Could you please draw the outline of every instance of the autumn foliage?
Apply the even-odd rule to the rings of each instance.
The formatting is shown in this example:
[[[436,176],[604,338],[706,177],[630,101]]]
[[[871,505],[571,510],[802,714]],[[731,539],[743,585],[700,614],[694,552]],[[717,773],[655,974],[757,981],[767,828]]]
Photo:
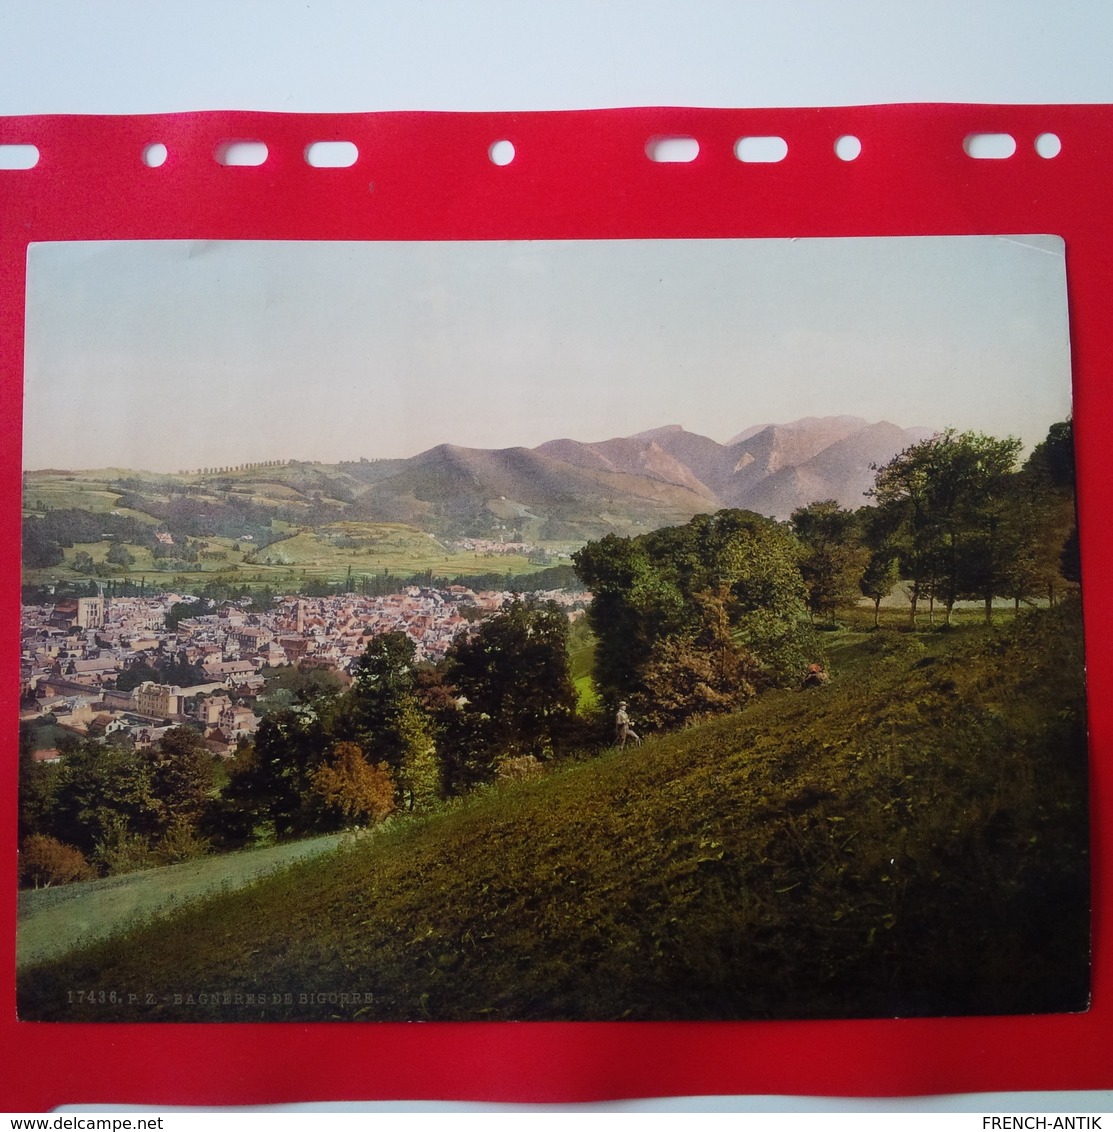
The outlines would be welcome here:
[[[37,888],[93,879],[98,875],[79,850],[50,836],[39,834],[33,834],[24,839],[20,855],[21,884]]]
[[[339,812],[347,822],[373,824],[383,820],[394,810],[394,780],[389,766],[384,762],[376,766],[368,763],[357,743],[340,742],[335,745],[330,759],[320,765],[313,776],[312,787],[315,794],[326,807]]]

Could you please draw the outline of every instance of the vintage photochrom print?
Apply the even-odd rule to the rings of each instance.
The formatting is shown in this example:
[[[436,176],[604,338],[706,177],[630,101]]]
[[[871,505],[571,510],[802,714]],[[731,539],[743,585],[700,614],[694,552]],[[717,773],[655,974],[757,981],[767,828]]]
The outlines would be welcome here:
[[[1064,245],[1056,236],[383,243],[120,241],[33,244],[29,249],[24,409],[17,985],[20,1018],[41,1021],[730,1020],[1033,1014],[1086,1010],[1090,991],[1087,742]]]

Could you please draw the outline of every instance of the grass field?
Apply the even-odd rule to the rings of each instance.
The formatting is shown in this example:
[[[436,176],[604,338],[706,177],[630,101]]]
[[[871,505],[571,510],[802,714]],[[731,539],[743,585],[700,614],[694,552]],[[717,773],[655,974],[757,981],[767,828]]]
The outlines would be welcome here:
[[[303,531],[256,551],[256,562],[245,561],[250,551],[234,540],[215,537],[204,538],[210,550],[225,554],[224,559],[204,559],[187,569],[161,570],[148,549],[127,544],[136,561],[128,568],[115,568],[112,577],[137,583],[144,578],[149,586],[170,585],[172,578],[200,588],[217,576],[233,584],[266,585],[296,589],[304,578],[340,582],[351,572],[353,579],[385,573],[404,578],[431,570],[436,577],[476,576],[492,573],[530,574],[544,568],[520,555],[482,554],[447,550],[416,529],[383,524],[391,534],[370,548],[342,548],[312,531]],[[73,568],[75,556],[84,550],[96,562],[104,562],[110,543],[79,543],[65,550],[61,566],[23,570],[23,584],[51,584],[61,581],[88,581],[88,576]]]
[[[354,578],[384,573],[407,577],[429,571],[440,577],[473,576],[491,573],[528,574],[544,567],[523,556],[455,551],[411,525],[384,522],[338,521],[312,528],[274,519],[271,529],[289,535],[257,550],[248,542],[213,536],[202,537],[209,550],[226,557],[202,559],[187,569],[161,570],[148,549],[128,544],[134,563],[126,569],[117,567],[111,576],[136,583],[145,578],[152,586],[175,578],[199,588],[218,576],[232,584],[267,585],[296,589],[304,579],[340,582],[351,572]],[[98,513],[115,512],[155,526],[160,520],[144,512],[119,507],[120,489],[112,487],[123,477],[144,478],[143,474],[111,468],[86,472],[27,472],[22,496],[25,517],[41,507],[60,509],[76,508]],[[282,467],[239,476],[251,487],[243,497],[275,508],[308,501],[287,481],[307,474],[295,467]],[[74,569],[75,554],[83,551],[102,564],[110,546],[108,541],[66,547],[62,565],[22,571],[24,584],[51,584],[61,581],[86,581],[89,576]],[[144,493],[146,497],[165,504],[158,477],[153,477]],[[196,488],[200,478],[176,477],[180,484]],[[194,501],[220,502],[218,496],[192,495]],[[235,472],[226,478],[233,483],[237,478]]]
[[[1076,605],[1021,617],[988,629],[970,623],[945,633],[847,628],[827,634],[832,682],[822,689],[773,691],[741,712],[646,740],[642,747],[557,766],[539,780],[491,786],[422,819],[397,820],[378,836],[236,891],[219,894],[124,934],[21,972],[18,995],[21,1018],[74,1020],[549,1019],[732,1019],[1034,1013],[1083,1009],[1088,997],[1088,868],[1086,731],[1080,620]],[[151,990],[150,1004],[73,1004],[65,995],[75,985],[97,992],[127,985]],[[233,998],[260,987],[325,997],[276,1003]],[[175,1001],[175,993],[216,988],[233,996],[227,1002]]]
[[[397,574],[414,574],[430,570],[440,576],[497,572],[518,574],[540,569],[522,555],[484,554],[448,550],[439,541],[411,527],[400,524],[336,523],[315,531],[304,530],[259,550],[255,556],[258,563],[294,567],[312,576],[342,577],[350,567],[354,575],[388,572]],[[338,535],[365,545],[337,545],[334,540]]]
[[[50,509],[80,508],[97,513],[108,513],[117,507],[121,495],[89,485],[84,486],[60,480],[53,480],[35,485],[34,490],[26,494],[24,502],[25,514],[40,506]]]
[[[342,835],[331,835],[294,843],[205,858],[151,870],[65,886],[23,891],[19,894],[17,941],[17,968],[31,965],[119,933],[127,928],[214,893],[235,890],[300,860],[336,849]]]

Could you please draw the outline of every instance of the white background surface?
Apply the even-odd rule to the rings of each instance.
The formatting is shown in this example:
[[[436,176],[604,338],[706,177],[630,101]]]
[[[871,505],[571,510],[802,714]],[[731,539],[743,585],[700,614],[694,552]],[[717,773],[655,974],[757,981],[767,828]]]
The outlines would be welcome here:
[[[795,106],[899,102],[1113,102],[1113,4],[1100,0],[1051,3],[872,0],[760,0],[730,2],[647,0],[436,0],[426,3],[385,0],[0,0],[0,115],[55,113],[134,113],[218,109],[313,111],[566,109],[640,105]],[[1113,1110],[1113,1093],[971,1098],[927,1098],[903,1103],[835,1101],[832,1111],[851,1106],[937,1110]],[[769,1109],[769,1099],[719,1098],[712,1107]],[[789,1101],[786,1105],[817,1112],[815,1101]]]
[[[634,105],[795,106],[919,101],[1113,102],[1113,6],[1102,0],[921,0],[605,0],[160,0],[0,0],[0,114],[97,112],[120,113],[213,109],[312,111],[560,109]]]

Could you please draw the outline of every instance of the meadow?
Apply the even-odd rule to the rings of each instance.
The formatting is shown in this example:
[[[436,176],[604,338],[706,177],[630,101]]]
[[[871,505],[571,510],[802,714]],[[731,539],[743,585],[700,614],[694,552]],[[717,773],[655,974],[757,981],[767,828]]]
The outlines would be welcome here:
[[[209,582],[295,590],[307,581],[335,583],[383,574],[406,577],[429,572],[438,577],[467,577],[495,573],[522,575],[542,569],[544,565],[518,553],[461,551],[428,534],[402,522],[368,522],[315,516],[306,511],[303,523],[279,519],[270,521],[273,541],[264,546],[255,545],[253,537],[208,534],[196,540],[206,545],[196,562],[157,560],[148,546],[124,543],[133,562],[106,568],[106,559],[112,544],[106,539],[65,546],[63,560],[52,566],[23,568],[23,584],[34,585],[89,581],[90,573],[78,565],[78,555],[86,555],[116,580],[149,586],[202,587]],[[131,518],[154,528],[161,521],[152,514],[120,504],[127,499],[119,484],[134,484],[135,473],[112,468],[85,472],[27,472],[24,484],[24,517],[64,508]],[[304,495],[279,481],[290,469],[272,469],[273,480],[253,486],[259,490],[245,499],[260,507],[305,509]],[[167,506],[172,498],[163,482],[153,477],[142,496],[157,506]],[[223,502],[217,495],[193,494],[191,500],[218,508]],[[200,489],[194,477],[176,477],[176,487]]]
[[[25,967],[114,935],[213,893],[235,890],[299,860],[337,848],[342,835],[326,835],[297,842],[208,857],[144,871],[108,877],[84,883],[20,891],[18,905],[17,968]]]

